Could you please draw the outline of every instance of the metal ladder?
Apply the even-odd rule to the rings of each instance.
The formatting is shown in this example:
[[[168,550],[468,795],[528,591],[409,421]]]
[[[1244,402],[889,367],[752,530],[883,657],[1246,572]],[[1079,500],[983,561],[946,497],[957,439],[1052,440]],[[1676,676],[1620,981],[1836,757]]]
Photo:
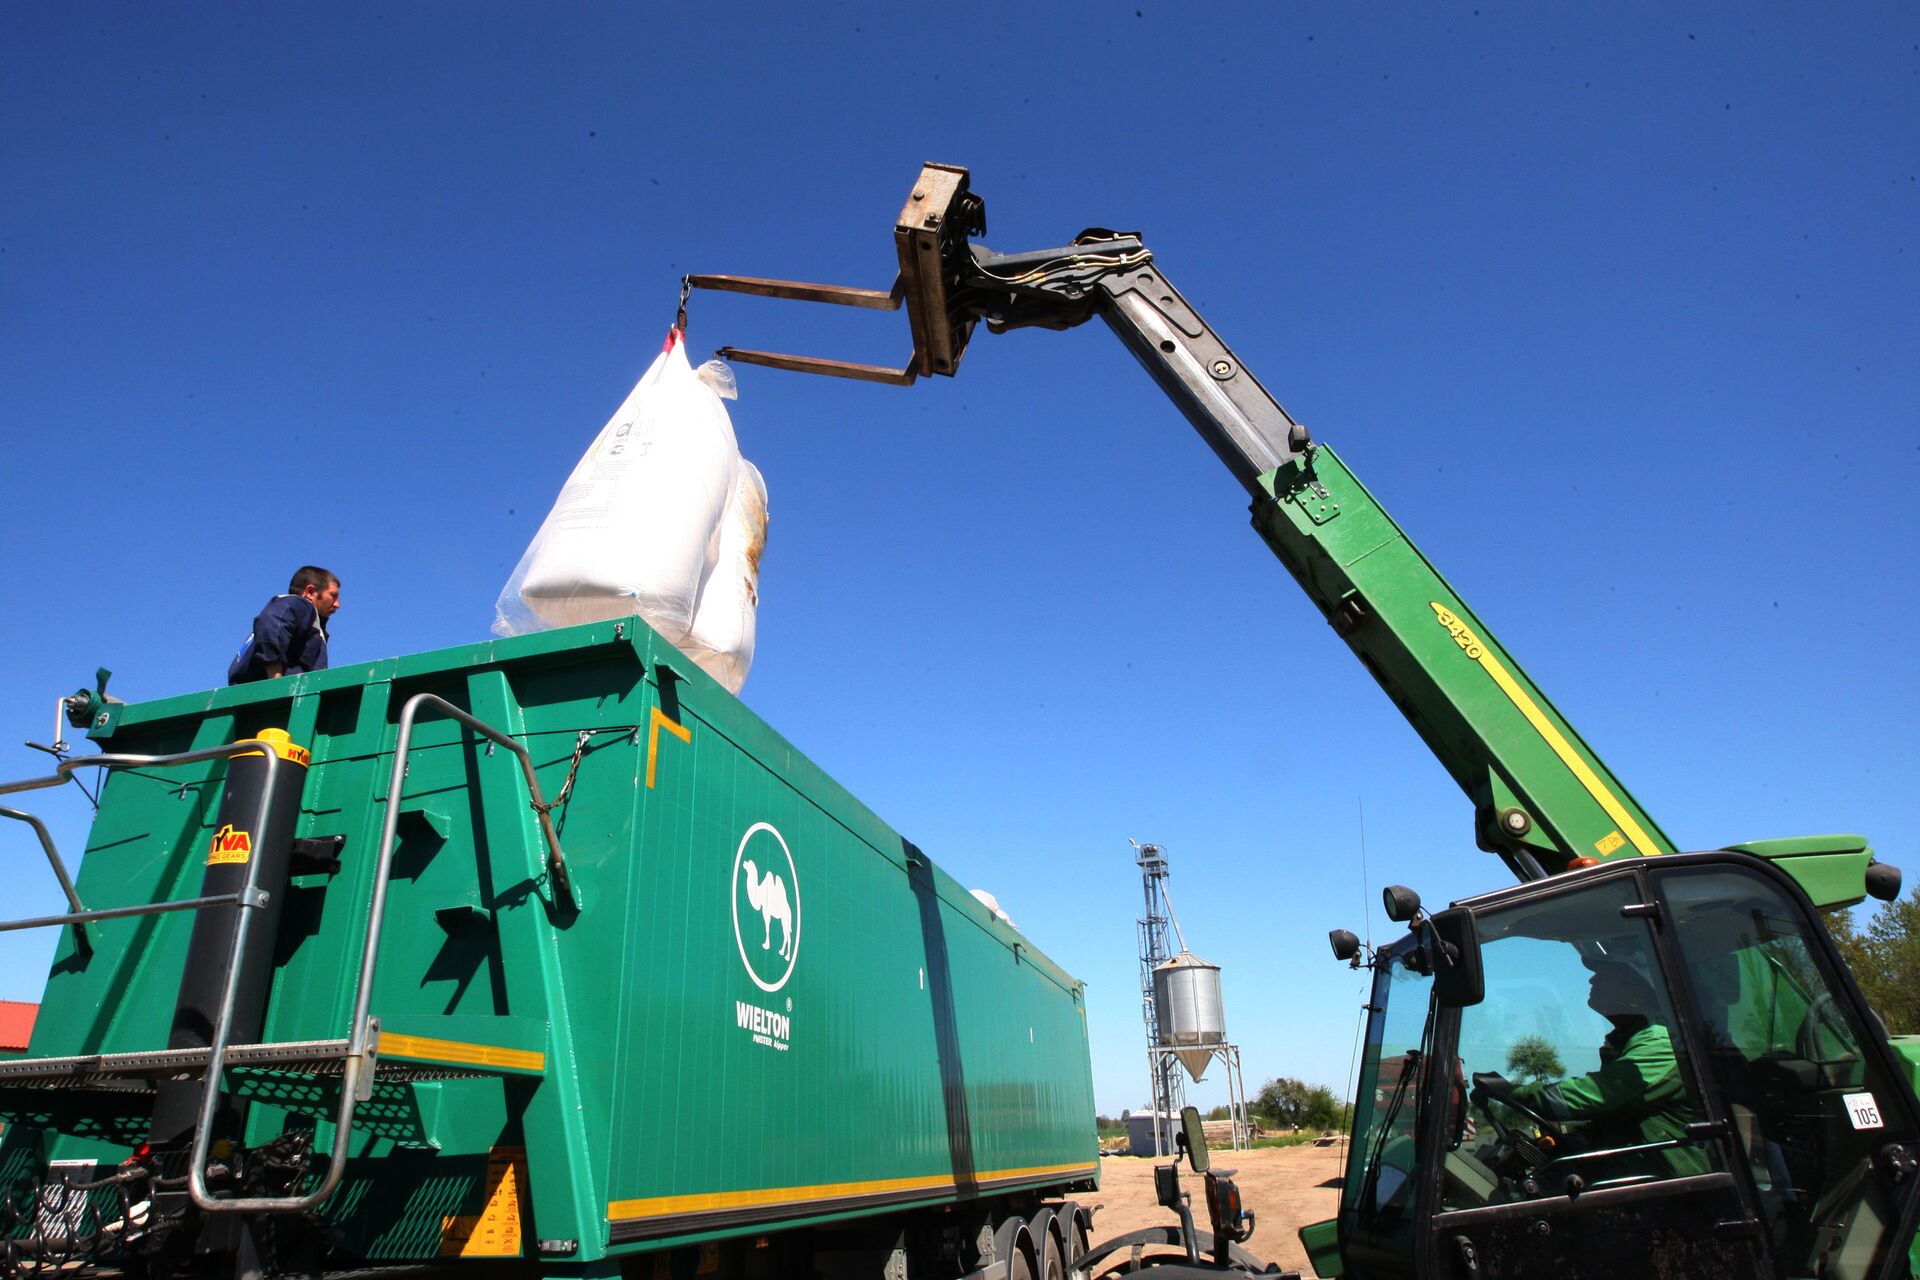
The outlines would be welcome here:
[[[577,910],[577,898],[526,747],[438,696],[422,692],[406,701],[400,716],[351,1022],[344,1039],[245,1045],[230,1044],[240,964],[256,908],[266,905],[267,895],[257,887],[259,859],[249,860],[244,887],[235,893],[95,910],[86,909],[45,824],[32,814],[0,805],[0,816],[31,825],[72,910],[64,914],[0,922],[0,932],[71,924],[80,951],[92,952],[85,925],[93,921],[238,906],[223,994],[208,1047],[0,1061],[0,1084],[84,1090],[141,1078],[201,1071],[204,1088],[192,1138],[188,1185],[192,1202],[203,1211],[233,1213],[301,1213],[320,1205],[332,1195],[342,1180],[356,1107],[371,1098],[375,1079],[444,1078],[472,1073],[378,1063],[379,1019],[369,1012],[413,728],[422,708],[449,716],[517,756],[548,848],[549,877],[558,897]],[[208,1190],[205,1175],[226,1067],[248,1065],[342,1076],[329,1162],[319,1186],[299,1197],[218,1197]],[[77,769],[165,769],[256,752],[264,755],[268,769],[253,830],[266,830],[280,758],[271,744],[252,739],[171,755],[102,754],[59,762],[54,774],[0,785],[0,795],[52,788],[68,783]]]

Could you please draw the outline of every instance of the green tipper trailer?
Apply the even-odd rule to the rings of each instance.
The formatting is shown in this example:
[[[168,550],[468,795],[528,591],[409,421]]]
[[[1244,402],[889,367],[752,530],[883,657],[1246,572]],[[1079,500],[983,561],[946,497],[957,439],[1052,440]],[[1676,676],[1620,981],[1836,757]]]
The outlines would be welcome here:
[[[129,706],[100,700],[91,722],[105,789],[73,893],[28,1058],[0,1065],[1,1174],[14,1236],[85,1262],[184,1265],[197,1253],[249,1271],[478,1257],[527,1259],[557,1273],[613,1274],[625,1255],[679,1249],[668,1264],[783,1273],[840,1250],[941,1257],[963,1272],[1020,1243],[1039,1260],[1045,1237],[1084,1238],[1084,1212],[1044,1202],[1096,1185],[1097,1154],[1082,987],[637,618],[463,647]],[[294,819],[278,853],[266,797]],[[198,1078],[217,1053],[223,1089],[207,1096]],[[201,897],[199,909],[113,914]],[[194,1143],[212,1167],[188,1185]],[[251,916],[252,943],[231,943],[240,916]],[[249,1013],[249,968],[266,980]]]

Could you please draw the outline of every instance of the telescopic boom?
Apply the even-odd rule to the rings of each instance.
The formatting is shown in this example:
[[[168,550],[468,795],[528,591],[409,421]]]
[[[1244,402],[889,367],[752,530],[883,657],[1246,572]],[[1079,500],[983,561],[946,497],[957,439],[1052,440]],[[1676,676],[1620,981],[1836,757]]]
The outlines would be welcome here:
[[[915,350],[901,369],[725,347],[723,358],[778,368],[905,385],[924,375],[954,375],[977,323],[996,333],[1024,327],[1067,329],[1098,316],[1120,338],[1247,492],[1255,528],[1473,802],[1476,840],[1525,881],[1597,859],[1673,852],[1672,842],[1340,459],[1294,420],[1168,280],[1138,235],[1093,228],[1062,247],[998,254],[970,240],[985,231],[984,207],[961,167],[925,165],[895,227],[900,276],[888,292],[733,276],[691,275],[691,287],[908,312]]]

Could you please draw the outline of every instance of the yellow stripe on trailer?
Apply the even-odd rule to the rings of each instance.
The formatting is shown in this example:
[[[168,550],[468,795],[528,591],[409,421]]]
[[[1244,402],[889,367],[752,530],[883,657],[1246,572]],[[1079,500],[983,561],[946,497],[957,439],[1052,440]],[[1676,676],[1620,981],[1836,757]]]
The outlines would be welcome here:
[[[609,1221],[626,1221],[723,1210],[777,1206],[783,1207],[878,1194],[920,1191],[941,1192],[959,1185],[953,1176],[937,1175],[776,1188],[684,1194],[612,1201],[608,1206]],[[1033,1177],[1081,1174],[1092,1176],[1098,1167],[1093,1164],[1070,1164],[984,1171],[976,1175],[976,1181],[986,1183]]]
[[[544,1052],[533,1051],[383,1032],[380,1037],[378,1049],[380,1056],[540,1073],[544,1068]]]

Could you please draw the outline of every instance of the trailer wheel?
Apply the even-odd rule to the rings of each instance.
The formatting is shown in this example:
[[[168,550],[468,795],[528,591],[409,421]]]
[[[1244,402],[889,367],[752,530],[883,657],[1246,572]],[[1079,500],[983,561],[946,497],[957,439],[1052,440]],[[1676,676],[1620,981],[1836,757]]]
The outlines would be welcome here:
[[[1066,1271],[1062,1253],[1061,1218],[1054,1206],[1040,1208],[1029,1220],[1028,1224],[1039,1280],[1066,1280]]]
[[[1086,1215],[1076,1208],[1076,1212],[1070,1215],[1068,1225],[1068,1264],[1079,1272],[1084,1271],[1083,1260],[1091,1248],[1090,1230]]]
[[[1066,1280],[1065,1269],[1058,1240],[1052,1231],[1046,1231],[1035,1242],[1040,1261],[1040,1280]]]
[[[1035,1261],[1040,1255],[1042,1242],[1035,1238],[1030,1222],[1016,1211],[1004,1218],[994,1233],[992,1256],[1006,1259],[1006,1280],[1035,1280]]]

